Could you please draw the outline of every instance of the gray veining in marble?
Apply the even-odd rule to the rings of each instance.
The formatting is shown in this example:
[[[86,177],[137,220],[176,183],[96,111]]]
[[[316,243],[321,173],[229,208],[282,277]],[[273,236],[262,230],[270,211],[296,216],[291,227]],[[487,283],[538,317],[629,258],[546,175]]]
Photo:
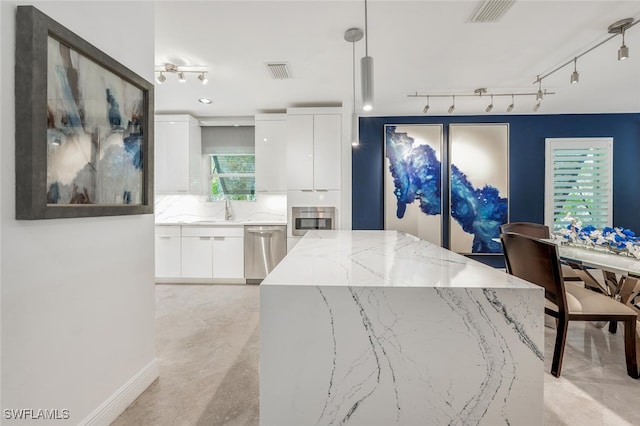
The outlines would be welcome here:
[[[258,426],[258,339],[257,318],[259,299],[259,288],[255,286],[189,285],[157,285],[156,290],[156,331],[158,355],[161,366],[159,379],[138,398],[113,424],[119,426],[167,426],[171,425]],[[640,426],[640,382],[627,376],[624,361],[623,332],[612,335],[604,328],[596,328],[593,324],[576,322],[569,326],[562,377],[556,378],[549,374],[555,330],[545,326],[544,409],[544,425],[551,426]],[[328,386],[321,390],[326,394]]]

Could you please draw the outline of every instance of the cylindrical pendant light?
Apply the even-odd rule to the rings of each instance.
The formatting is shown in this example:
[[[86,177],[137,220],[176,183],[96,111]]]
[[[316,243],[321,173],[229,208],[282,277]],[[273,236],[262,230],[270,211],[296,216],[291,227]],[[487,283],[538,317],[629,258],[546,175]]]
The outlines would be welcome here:
[[[355,78],[356,74],[355,47],[355,43],[363,38],[363,32],[357,28],[349,28],[344,35],[344,39],[352,44],[352,78],[353,100],[352,110],[351,131],[351,143],[354,147],[359,145],[359,134],[358,130],[359,122],[355,107],[356,101],[356,82]]]
[[[371,111],[373,108],[374,99],[373,76],[373,58],[368,55],[368,27],[367,4],[367,0],[365,0],[365,56],[361,60],[361,76],[362,98],[362,106],[364,111]]]
[[[352,113],[351,134],[351,142],[352,146],[358,146],[359,144],[359,131],[358,133],[359,124],[358,115],[354,112]]]
[[[362,106],[364,111],[371,111],[373,108],[374,95],[373,94],[373,58],[369,56],[364,56],[366,57],[361,58],[361,74],[362,96]]]

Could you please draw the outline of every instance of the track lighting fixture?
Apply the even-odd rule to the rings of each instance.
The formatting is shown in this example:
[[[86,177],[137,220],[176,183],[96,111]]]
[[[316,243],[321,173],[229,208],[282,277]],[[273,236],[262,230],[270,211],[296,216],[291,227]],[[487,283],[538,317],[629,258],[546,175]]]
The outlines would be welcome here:
[[[512,112],[515,104],[514,100],[515,96],[535,96],[536,103],[533,108],[534,113],[538,111],[541,105],[541,101],[548,95],[553,95],[556,93],[541,89],[543,80],[563,68],[573,63],[574,68],[569,81],[574,84],[579,82],[579,74],[577,70],[577,60],[583,56],[607,42],[618,35],[622,35],[622,44],[618,51],[618,59],[623,60],[629,58],[629,49],[625,43],[625,33],[640,21],[636,21],[632,18],[626,18],[615,22],[608,27],[608,32],[610,36],[587,49],[550,71],[542,75],[538,74],[532,84],[538,84],[537,91],[505,94],[501,93],[488,94],[486,88],[480,88],[475,90],[473,94],[458,93],[457,96],[462,97],[473,97],[486,95],[495,96],[511,96],[512,100],[511,104],[506,109],[507,112]],[[449,108],[449,114],[455,110],[455,96],[451,94],[418,94],[416,91],[415,94],[408,94],[407,97],[450,97],[454,96],[454,102]],[[492,111],[493,107],[493,97],[491,102],[485,109],[486,113]],[[425,114],[430,107],[428,99],[423,111]]]
[[[491,103],[486,107],[485,111],[488,113],[492,111],[493,109],[493,95],[491,95]]]
[[[365,0],[365,29],[364,33],[365,41],[365,56],[361,60],[361,75],[362,97],[362,106],[364,111],[371,111],[373,108],[374,97],[373,76],[373,58],[368,55],[368,23],[367,4],[367,0]]]
[[[640,21],[636,21],[632,18],[625,18],[611,24],[608,28],[608,32],[610,36],[587,49],[573,58],[553,69],[542,76],[538,75],[536,79],[532,84],[538,84],[539,87],[537,99],[538,101],[542,100],[542,96],[550,93],[541,90],[541,81],[546,78],[572,63],[574,64],[574,70],[569,81],[574,84],[579,82],[579,74],[577,71],[577,60],[583,56],[604,44],[610,40],[620,35],[622,36],[622,44],[618,50],[618,60],[623,60],[629,58],[629,50],[625,43],[625,32],[635,25]]]
[[[423,113],[426,114],[427,114],[430,108],[429,96],[427,96],[427,103],[426,103],[424,108],[423,109]]]
[[[430,98],[447,98],[451,97],[453,101],[448,110],[449,114],[454,113],[456,106],[456,97],[478,97],[489,96],[491,99],[490,103],[485,109],[486,112],[491,112],[494,108],[494,97],[511,97],[511,102],[505,110],[509,113],[513,111],[515,106],[515,97],[522,97],[535,98],[539,102],[537,98],[539,94],[535,91],[526,92],[496,93],[488,93],[487,88],[478,88],[472,93],[442,94],[420,94],[416,92],[412,94],[408,94],[407,97],[427,97],[427,102],[423,109],[423,113],[427,113],[431,109]],[[555,95],[555,92],[544,90],[542,92],[544,96],[549,95]]]
[[[355,147],[359,145],[359,136],[358,131],[359,123],[355,108],[356,100],[356,81],[355,77],[356,73],[355,50],[355,43],[363,38],[363,32],[358,28],[351,28],[346,31],[343,38],[348,42],[352,44],[352,80],[353,96],[352,111],[351,134],[351,145]]]
[[[572,74],[571,73],[571,78],[570,80],[571,84],[575,84],[579,82],[579,74],[577,71],[577,58],[574,58],[574,70]]]
[[[509,113],[513,111],[514,107],[514,94],[512,94],[511,97],[512,97],[512,101],[510,105],[507,107],[506,112]]]
[[[184,83],[186,82],[186,78],[185,74],[189,73],[193,73],[198,74],[198,79],[203,85],[208,83],[207,75],[207,71],[202,69],[202,67],[196,67],[200,69],[189,69],[189,67],[180,67],[174,64],[169,63],[165,63],[163,67],[156,68],[155,72],[159,73],[156,78],[156,81],[160,84],[164,83],[167,79],[166,74],[176,74],[179,82]]]

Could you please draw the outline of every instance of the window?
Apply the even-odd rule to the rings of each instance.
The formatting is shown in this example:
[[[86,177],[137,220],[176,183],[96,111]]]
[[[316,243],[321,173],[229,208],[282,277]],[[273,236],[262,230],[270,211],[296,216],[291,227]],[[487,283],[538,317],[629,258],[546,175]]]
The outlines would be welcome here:
[[[210,156],[211,182],[211,190],[210,197],[212,201],[221,200],[236,200],[255,201],[255,156],[252,154],[215,154]]]
[[[612,177],[613,171],[612,152],[613,138],[576,138],[574,139],[546,139],[545,172],[545,224],[554,229],[565,226],[569,223],[563,220],[568,213],[586,225],[592,225],[598,228],[613,225],[612,202]]]

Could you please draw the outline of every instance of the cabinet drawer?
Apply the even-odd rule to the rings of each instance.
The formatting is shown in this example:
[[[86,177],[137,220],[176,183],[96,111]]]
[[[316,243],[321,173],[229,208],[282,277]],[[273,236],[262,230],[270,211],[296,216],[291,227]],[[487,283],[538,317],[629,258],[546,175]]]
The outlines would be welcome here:
[[[181,231],[180,226],[156,226],[155,229],[155,235],[158,237],[180,237],[181,235]]]
[[[185,237],[244,237],[244,227],[228,226],[211,227],[207,226],[182,226],[182,236]]]

